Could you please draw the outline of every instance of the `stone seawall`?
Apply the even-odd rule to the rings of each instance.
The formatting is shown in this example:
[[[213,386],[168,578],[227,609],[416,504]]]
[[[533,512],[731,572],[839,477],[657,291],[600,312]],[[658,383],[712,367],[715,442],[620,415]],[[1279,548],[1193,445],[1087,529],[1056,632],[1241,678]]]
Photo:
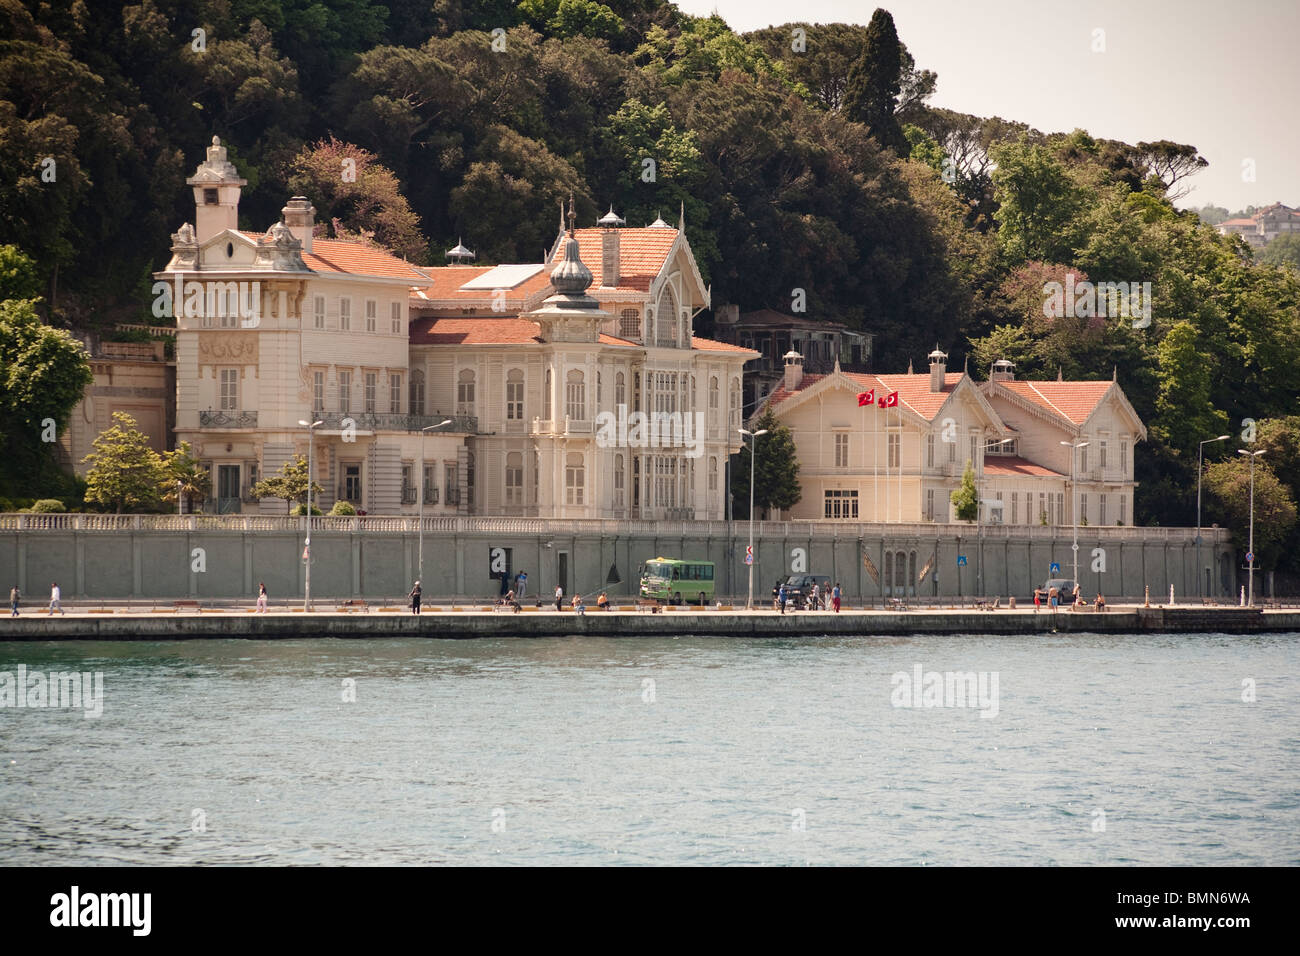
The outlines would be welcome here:
[[[0,619],[0,641],[246,639],[384,638],[389,637],[467,638],[614,637],[670,637],[684,634],[723,637],[796,637],[932,634],[980,634],[1023,635],[1060,633],[1300,633],[1300,612],[1228,608],[1154,608],[1114,609],[1105,613],[1006,611],[938,611],[777,614],[769,612],[673,611],[660,613],[536,611],[520,614],[477,612],[411,614],[397,613],[311,613],[251,614],[243,613],[74,615],[69,617],[38,615]]]
[[[18,585],[30,601],[48,596],[51,582],[59,581],[65,599],[251,599],[264,581],[274,602],[302,598],[305,582],[303,533],[280,520],[263,529],[189,528],[161,529],[147,525],[100,530],[84,515],[84,521],[0,530],[0,586]],[[880,604],[885,597],[1015,596],[1023,601],[1050,576],[1071,577],[1073,556],[1071,528],[1025,527],[970,528],[947,525],[894,526],[766,522],[755,532],[754,599],[767,601],[776,578],[799,572],[828,575],[853,603]],[[558,582],[566,595],[608,592],[612,598],[634,594],[643,562],[661,556],[714,562],[718,595],[743,596],[748,590],[744,522],[589,523],[531,522],[471,518],[457,520],[423,535],[423,587],[426,598],[482,598],[501,593],[492,575],[493,560],[528,575],[528,594],[550,596]],[[1167,599],[1171,584],[1179,601],[1199,594],[1235,603],[1241,583],[1225,533],[1208,531],[1200,553],[1200,582],[1194,529],[1080,528],[1078,574],[1085,597],[1142,599],[1149,587],[1152,604]],[[312,535],[312,594],[323,601],[350,598],[392,602],[405,595],[420,572],[419,537],[404,519],[357,519],[348,531],[347,519],[330,519]],[[1255,596],[1267,596],[1265,575],[1256,572]],[[385,530],[384,520],[398,524],[401,530]],[[699,598],[684,587],[683,600]]]

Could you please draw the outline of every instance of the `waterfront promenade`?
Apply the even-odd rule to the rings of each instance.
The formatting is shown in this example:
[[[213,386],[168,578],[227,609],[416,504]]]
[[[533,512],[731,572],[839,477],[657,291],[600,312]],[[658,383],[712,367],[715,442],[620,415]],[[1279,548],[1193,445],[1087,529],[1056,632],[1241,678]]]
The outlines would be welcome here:
[[[205,608],[83,606],[65,615],[30,608],[18,618],[6,617],[0,624],[0,640],[67,640],[280,639],[334,637],[525,638],[568,636],[630,637],[649,636],[786,637],[841,635],[1111,633],[1300,633],[1300,609],[1272,609],[1190,605],[1168,607],[1129,605],[1113,606],[1101,613],[1089,610],[980,609],[969,607],[919,607],[906,610],[850,609],[839,612],[777,612],[767,608],[750,611],[730,606],[667,608],[656,613],[626,605],[607,612],[590,609],[581,614],[565,609],[527,607],[518,614],[483,605],[429,607],[418,617],[405,608],[388,605],[356,609],[318,603],[311,612],[280,606],[261,614],[247,607]]]

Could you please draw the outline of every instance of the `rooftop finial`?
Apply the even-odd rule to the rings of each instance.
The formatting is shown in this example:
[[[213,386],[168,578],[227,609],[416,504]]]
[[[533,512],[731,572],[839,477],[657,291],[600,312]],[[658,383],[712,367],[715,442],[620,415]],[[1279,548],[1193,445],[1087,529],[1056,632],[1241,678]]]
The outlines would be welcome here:
[[[569,222],[568,231],[569,238],[574,238],[576,214],[573,196],[571,192],[569,199],[569,207],[567,216]]]

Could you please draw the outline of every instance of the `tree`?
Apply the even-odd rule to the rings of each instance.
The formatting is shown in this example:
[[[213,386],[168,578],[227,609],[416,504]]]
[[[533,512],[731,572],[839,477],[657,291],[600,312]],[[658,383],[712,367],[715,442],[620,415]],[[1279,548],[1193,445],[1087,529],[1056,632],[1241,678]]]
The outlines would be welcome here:
[[[1283,233],[1269,242],[1259,254],[1259,262],[1263,264],[1288,268],[1296,272],[1300,272],[1300,233]]]
[[[1295,502],[1286,486],[1279,481],[1264,456],[1259,456],[1254,465],[1254,542],[1256,553],[1255,567],[1274,565],[1280,556],[1280,546],[1295,525],[1297,514]],[[1234,542],[1239,550],[1245,550],[1249,540],[1250,514],[1250,463],[1240,455],[1227,460],[1209,463],[1206,472],[1205,487],[1209,502],[1208,512],[1231,529]]]
[[[396,177],[369,151],[331,137],[303,149],[290,164],[289,185],[294,191],[311,199],[320,218],[333,223],[338,238],[365,238],[394,253],[423,263],[429,247],[420,230],[420,222],[402,194]]]
[[[37,299],[40,295],[40,279],[34,261],[15,245],[0,245],[0,301],[15,299]]]
[[[1158,418],[1151,428],[1172,448],[1192,450],[1201,438],[1214,436],[1227,431],[1228,417],[1224,412],[1214,406],[1210,367],[1204,359],[1205,350],[1192,323],[1184,321],[1174,324],[1156,349],[1159,359],[1159,391],[1156,403]]]
[[[166,453],[162,456],[165,475],[163,486],[164,500],[174,502],[180,497],[184,500],[187,511],[194,511],[196,502],[200,505],[211,493],[211,474],[191,453],[191,445],[187,442],[181,442],[174,451]]]
[[[994,217],[999,225],[998,236],[1005,255],[1014,264],[1030,260],[1069,262],[1074,248],[1074,219],[1083,203],[1083,193],[1047,147],[1023,139],[1018,142],[1001,144],[990,149],[990,157],[997,166],[992,175],[995,198],[999,207]]]
[[[252,493],[256,498],[280,498],[286,501],[287,514],[295,501],[305,505],[308,494],[308,464],[305,458],[299,454],[293,460],[284,462],[278,473],[260,481],[253,486]],[[317,482],[311,481],[311,490],[314,508],[316,499],[324,490]]]
[[[1165,196],[1171,201],[1176,201],[1186,196],[1191,190],[1187,185],[1174,190],[1175,184],[1207,167],[1209,162],[1201,157],[1194,146],[1179,144],[1166,140],[1152,142],[1140,142],[1134,152],[1134,160],[1160,183]]]
[[[950,498],[955,508],[955,513],[958,520],[967,521],[975,521],[978,516],[978,496],[972,462],[968,459],[965,466],[960,487],[951,493]]]
[[[731,488],[734,500],[733,513],[739,519],[749,518],[750,472],[751,441],[759,442],[758,456],[754,463],[754,506],[766,515],[772,508],[789,509],[801,500],[802,494],[798,480],[799,464],[794,440],[788,427],[780,423],[769,407],[751,428],[754,432],[765,429],[769,433],[746,443],[733,461]]]
[[[843,101],[844,113],[849,119],[866,124],[881,146],[900,156],[908,155],[908,146],[897,119],[903,64],[902,51],[892,16],[887,11],[877,8],[870,20],[861,54],[850,71],[846,83]]]
[[[150,447],[148,437],[138,429],[133,417],[123,412],[113,412],[113,424],[93,441],[94,450],[82,460],[88,466],[86,500],[117,512],[146,508],[158,503],[161,487],[168,478],[162,457]]]
[[[25,489],[46,493],[50,484],[64,484],[53,458],[54,439],[66,426],[70,416],[93,377],[84,347],[68,333],[42,324],[35,310],[35,300],[12,299],[0,302],[0,482],[0,490],[8,496],[19,497]]]

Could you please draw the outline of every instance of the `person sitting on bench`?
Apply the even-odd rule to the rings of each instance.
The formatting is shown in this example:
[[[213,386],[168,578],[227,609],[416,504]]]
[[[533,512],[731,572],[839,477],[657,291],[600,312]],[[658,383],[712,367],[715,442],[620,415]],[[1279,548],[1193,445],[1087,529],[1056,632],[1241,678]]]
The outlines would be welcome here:
[[[602,591],[599,596],[597,602],[597,606],[599,610],[609,611],[610,607],[606,592]]]
[[[1104,596],[1099,593],[1096,596],[1094,607],[1096,611],[1105,611],[1106,603]]]

